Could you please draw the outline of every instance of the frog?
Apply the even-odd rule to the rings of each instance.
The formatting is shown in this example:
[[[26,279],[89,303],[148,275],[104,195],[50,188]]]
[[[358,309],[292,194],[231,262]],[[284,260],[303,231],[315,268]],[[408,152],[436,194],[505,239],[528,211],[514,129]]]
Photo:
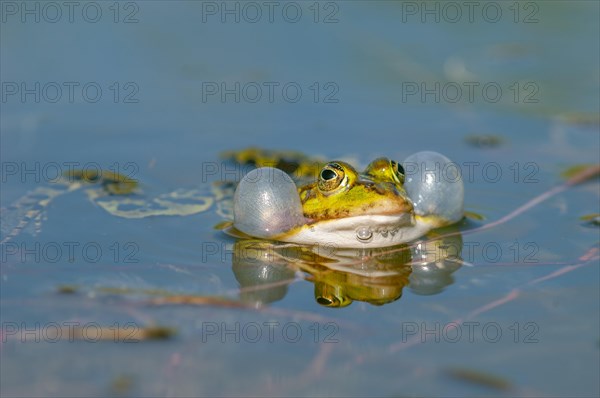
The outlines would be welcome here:
[[[359,172],[349,163],[342,161],[332,161],[324,164],[313,181],[296,185],[294,191],[289,180],[275,169],[259,168],[253,175],[247,174],[248,182],[241,181],[234,198],[234,215],[233,228],[251,237],[267,238],[278,241],[311,245],[327,244],[352,248],[372,248],[392,246],[411,241],[426,234],[430,230],[457,223],[463,216],[462,204],[463,192],[462,182],[454,182],[455,187],[440,181],[437,185],[426,181],[411,181],[412,191],[420,198],[412,198],[405,185],[406,172],[402,164],[386,157],[379,157],[369,163],[363,171]],[[435,162],[449,161],[441,155],[431,152],[426,155],[435,158]],[[439,196],[443,193],[453,196],[440,202]],[[254,164],[261,164],[254,158]]]

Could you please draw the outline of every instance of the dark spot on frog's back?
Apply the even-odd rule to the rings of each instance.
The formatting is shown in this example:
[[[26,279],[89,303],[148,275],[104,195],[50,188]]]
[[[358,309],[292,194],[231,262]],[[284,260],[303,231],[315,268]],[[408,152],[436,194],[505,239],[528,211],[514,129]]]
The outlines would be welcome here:
[[[280,169],[289,174],[293,174],[299,167],[300,165],[298,162],[286,160],[287,159],[282,159],[277,162],[277,163],[275,167],[276,168]]]

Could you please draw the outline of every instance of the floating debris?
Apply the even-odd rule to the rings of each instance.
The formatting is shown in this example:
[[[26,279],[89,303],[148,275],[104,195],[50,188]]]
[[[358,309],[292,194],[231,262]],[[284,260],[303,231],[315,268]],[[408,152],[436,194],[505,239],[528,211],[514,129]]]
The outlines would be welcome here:
[[[487,149],[491,148],[495,148],[503,144],[503,140],[500,136],[489,134],[476,134],[472,135],[465,136],[466,143],[474,147]]]
[[[511,383],[505,379],[491,374],[464,368],[452,368],[444,370],[449,376],[458,380],[487,387],[498,390],[506,391],[511,389],[512,387]]]
[[[160,296],[166,296],[173,295],[173,293],[167,290],[161,289],[142,289],[138,288],[118,287],[99,287],[94,289],[95,291],[100,293],[120,295],[131,294],[140,294]]]
[[[584,127],[597,128],[600,124],[600,114],[596,113],[578,112],[573,112],[569,113],[566,113],[559,116],[560,120],[566,123],[572,124]]]
[[[149,340],[165,340],[170,338],[176,335],[177,331],[173,328],[160,326],[153,327],[148,327],[141,329],[141,333],[140,338],[142,340],[146,339]]]
[[[176,296],[171,296],[153,299],[149,303],[153,305],[208,305],[232,308],[248,308],[252,309],[255,308],[241,301],[222,297],[210,296],[180,295]]]
[[[68,184],[61,180],[50,186],[45,186],[39,187],[28,193],[7,207],[0,208],[0,245],[8,242],[26,230],[33,236],[39,235],[42,229],[42,223],[46,217],[46,209],[51,202],[57,197],[81,188],[81,183]]]
[[[64,177],[71,181],[82,181],[88,183],[95,183],[100,182],[104,190],[113,195],[126,195],[132,193],[137,188],[138,184],[137,180],[135,180],[122,174],[111,171],[91,169],[93,170],[71,170],[64,173]]]
[[[600,214],[598,213],[594,213],[586,215],[585,215],[579,218],[583,221],[585,221],[585,225],[590,226],[600,227]]]
[[[110,388],[111,392],[115,395],[124,395],[129,393],[132,389],[134,385],[134,381],[135,381],[133,376],[128,374],[124,374],[116,377],[111,383]]]
[[[464,214],[465,218],[477,221],[483,221],[487,218],[481,214],[475,212],[469,211],[464,211]]]
[[[57,287],[57,293],[62,294],[74,294],[78,292],[78,288],[76,286],[72,285],[62,285]]]
[[[600,175],[600,165],[594,164],[580,164],[569,167],[559,174],[565,179],[570,179],[589,169],[591,174],[577,183],[581,183],[588,180],[599,177]]]

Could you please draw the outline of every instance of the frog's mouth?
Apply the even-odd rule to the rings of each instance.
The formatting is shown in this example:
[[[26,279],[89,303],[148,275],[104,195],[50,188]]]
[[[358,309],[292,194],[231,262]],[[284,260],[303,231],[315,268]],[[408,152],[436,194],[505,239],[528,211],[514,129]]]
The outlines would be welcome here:
[[[412,213],[403,213],[391,215],[387,214],[354,216],[338,219],[322,220],[312,224],[307,224],[280,237],[281,240],[302,244],[319,245],[326,245],[349,248],[370,248],[391,246],[418,238],[431,228],[414,217]]]

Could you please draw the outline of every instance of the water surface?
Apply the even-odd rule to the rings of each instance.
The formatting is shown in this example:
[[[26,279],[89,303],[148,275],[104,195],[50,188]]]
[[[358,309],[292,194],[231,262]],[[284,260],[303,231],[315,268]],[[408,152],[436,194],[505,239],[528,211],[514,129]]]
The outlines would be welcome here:
[[[226,6],[241,13],[220,16],[225,3],[140,1],[123,3],[94,3],[103,12],[95,23],[91,7],[84,18],[78,8],[70,23],[66,8],[55,23],[53,11],[35,2],[4,3],[0,60],[2,79],[2,208],[41,186],[53,186],[53,167],[96,165],[134,175],[147,197],[179,189],[203,189],[208,195],[212,181],[240,177],[242,170],[223,166],[219,152],[251,146],[296,150],[329,158],[350,158],[363,165],[381,155],[400,161],[418,150],[437,150],[459,163],[465,179],[466,209],[485,218],[462,223],[461,266],[429,285],[413,271],[399,299],[379,307],[359,300],[342,309],[328,308],[316,303],[314,282],[304,270],[276,265],[269,276],[280,282],[273,289],[249,290],[256,275],[235,261],[234,239],[212,228],[221,219],[215,208],[187,217],[119,218],[88,200],[84,189],[58,196],[47,205],[37,228],[34,222],[2,246],[1,315],[2,319],[1,386],[4,396],[208,395],[481,396],[598,396],[599,361],[598,227],[579,218],[600,212],[598,179],[555,195],[505,223],[482,232],[468,233],[468,229],[493,222],[564,181],[560,173],[573,165],[598,163],[599,55],[598,2],[481,2],[470,20],[464,7],[457,23],[443,3],[367,2],[278,3],[271,23],[264,8],[257,23],[244,3],[229,2]],[[51,327],[71,322],[94,328],[160,325],[178,330],[172,339],[138,342],[81,340],[52,342]],[[154,306],[146,302],[158,292],[262,302],[262,309],[234,308],[217,301],[196,305]],[[3,239],[7,223],[27,217],[15,209],[3,210]],[[470,137],[485,135],[500,138],[497,146],[474,145]],[[40,22],[31,15],[21,16],[23,6],[39,7]],[[74,287],[76,294],[59,294],[60,286]],[[439,14],[423,14],[423,7],[439,8]],[[294,21],[293,6],[303,13]],[[66,247],[75,247],[71,262]],[[22,84],[34,93],[22,94]]]

